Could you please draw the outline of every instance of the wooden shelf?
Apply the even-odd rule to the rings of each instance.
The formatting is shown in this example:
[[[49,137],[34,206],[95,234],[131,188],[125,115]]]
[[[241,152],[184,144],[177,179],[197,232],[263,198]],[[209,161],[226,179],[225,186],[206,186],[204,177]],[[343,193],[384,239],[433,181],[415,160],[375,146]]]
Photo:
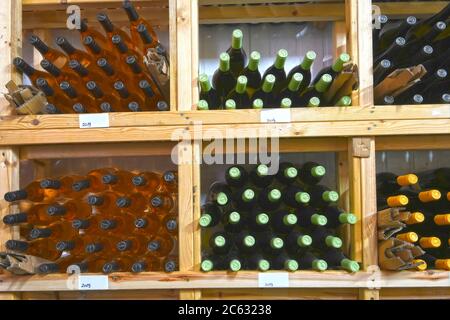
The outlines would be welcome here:
[[[360,272],[353,274],[338,271],[316,272],[303,271],[289,274],[289,288],[380,288],[418,287],[437,288],[450,286],[450,272],[433,271],[423,272],[382,272],[375,277],[372,273]],[[259,288],[257,272],[240,272],[232,274],[224,272],[201,273],[197,272],[177,272],[172,274],[150,273],[135,274],[125,273],[109,274],[109,290],[163,289],[210,289]],[[77,276],[60,275],[32,276],[18,276],[0,275],[0,291],[42,291],[42,287],[47,291],[77,291]]]

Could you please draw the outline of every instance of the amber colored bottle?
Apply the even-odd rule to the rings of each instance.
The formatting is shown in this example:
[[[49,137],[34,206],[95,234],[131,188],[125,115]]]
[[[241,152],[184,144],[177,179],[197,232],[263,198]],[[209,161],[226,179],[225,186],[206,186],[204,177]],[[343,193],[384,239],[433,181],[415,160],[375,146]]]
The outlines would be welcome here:
[[[142,55],[141,53],[133,49],[136,47],[128,45],[125,41],[124,41],[122,36],[118,34],[114,34],[111,38],[111,41],[115,48],[115,52],[119,54],[120,56],[120,60],[124,62],[127,56],[132,55],[137,57],[141,57]],[[143,62],[140,62],[140,65],[143,66]]]
[[[74,191],[72,187],[75,182],[80,180],[85,177],[78,175],[68,175],[57,179],[44,179],[40,181],[40,187],[49,191],[57,192],[59,196],[74,199],[80,194]]]
[[[144,194],[138,193],[133,193],[126,196],[119,197],[116,202],[116,206],[121,210],[128,212],[134,215],[139,215],[145,211],[148,207],[148,198],[143,195]]]
[[[71,240],[59,241],[56,244],[56,250],[63,252],[63,251],[70,252],[71,255],[80,256],[85,255],[86,253],[85,249],[87,245],[93,242],[94,240],[93,236],[88,234],[86,234],[75,238]]]
[[[75,255],[71,254],[66,256],[65,256],[58,259],[52,263],[44,263],[40,264],[37,268],[37,272],[40,274],[66,273],[67,269],[69,266],[79,262],[82,261],[83,257],[82,255]]]
[[[86,83],[86,87],[93,97],[95,98],[97,106],[101,109],[101,107],[100,107],[103,103],[107,103],[111,106],[112,110],[120,110],[121,107],[120,100],[117,96],[112,93],[114,92],[104,92],[95,81],[90,81]]]
[[[141,46],[140,47],[141,50],[145,55],[149,49],[156,49],[158,53],[162,54],[162,55],[167,57],[167,54],[165,49],[159,42],[151,33],[147,27],[143,24],[139,24],[136,29],[137,32],[140,37]]]
[[[169,215],[163,218],[162,224],[165,231],[166,232],[171,235],[175,237],[177,237],[178,233],[178,227],[177,216],[175,215]]]
[[[68,81],[64,81],[59,84],[60,88],[66,95],[71,101],[73,105],[78,104],[74,107],[74,111],[78,113],[85,113],[90,112],[88,113],[102,112],[96,104],[95,99],[89,95],[81,93],[79,93]]]
[[[23,74],[27,75],[30,80],[33,84],[37,85],[37,80],[41,78],[46,80],[49,84],[50,86],[54,86],[56,83],[55,79],[49,74],[45,72],[38,70],[37,70],[27,63],[21,58],[17,57],[13,59],[13,64],[17,70],[18,70]]]
[[[78,60],[73,59],[69,61],[69,66],[81,79],[85,83],[92,80],[103,84],[110,85],[111,83],[108,78],[104,76],[98,71],[97,72],[97,68],[92,68],[94,67],[88,68],[84,67]],[[84,88],[78,88],[81,90],[87,90]]]
[[[140,233],[148,235],[155,234],[160,230],[161,224],[159,217],[156,215],[151,213],[149,214],[138,217],[134,220],[134,223],[135,229],[133,233],[136,234]]]
[[[115,172],[111,172],[107,174],[103,175],[102,180],[103,183],[108,186],[110,190],[124,194],[130,192],[133,188],[132,179],[133,175],[130,171],[122,170],[115,169]]]
[[[134,261],[131,257],[123,255],[121,255],[111,259],[106,263],[104,264],[102,269],[103,273],[108,274],[115,272],[126,272],[131,271],[131,268],[134,262]]]
[[[87,192],[99,192],[106,191],[107,187],[102,181],[103,176],[107,174],[114,173],[117,169],[109,168],[102,168],[100,169],[92,170],[84,177],[80,179],[75,181],[72,185],[72,189],[77,193],[78,197],[84,196]]]
[[[32,45],[40,52],[43,57],[51,62],[57,67],[61,69],[65,67],[67,65],[69,58],[62,52],[56,49],[50,47],[45,44],[40,38],[35,35],[32,35],[29,40],[31,45]]]
[[[89,68],[89,65],[90,66],[94,65],[94,61],[92,57],[87,53],[84,51],[77,49],[71,45],[69,41],[64,37],[58,37],[56,40],[56,44],[62,48],[70,58],[72,60],[76,60],[80,62],[84,67]]]
[[[100,227],[100,223],[103,219],[102,215],[96,214],[84,219],[76,219],[72,221],[72,227],[76,230],[82,230],[84,234],[95,235],[104,234],[104,232]]]
[[[166,171],[162,176],[162,183],[161,188],[162,190],[167,192],[178,193],[178,176],[177,172],[173,171]]]
[[[116,246],[117,250],[122,254],[120,255],[125,255],[131,257],[138,255],[142,255],[146,253],[147,249],[147,245],[150,239],[149,236],[142,234],[133,234],[133,235],[126,237],[126,239],[117,242]]]
[[[126,74],[117,66],[113,66],[110,61],[103,57],[97,60],[97,66],[102,70],[103,74],[110,78],[113,83],[120,81],[126,83],[128,88],[133,91],[137,91],[138,87],[137,83],[138,79],[134,77],[134,76],[130,74]]]
[[[43,69],[45,70],[55,78],[56,82],[68,81],[77,85],[79,85],[80,81],[80,77],[67,66],[63,70],[57,67],[47,59],[43,59],[40,64]]]
[[[119,35],[127,46],[134,49],[135,47],[134,43],[126,32],[115,26],[112,23],[107,15],[103,13],[99,13],[98,15],[97,13],[97,20],[99,21],[103,28],[106,33],[106,38],[110,41],[115,34]],[[111,46],[112,49],[115,46]]]
[[[136,111],[134,110],[130,110],[129,104],[133,102],[135,103],[139,106],[133,109],[146,110],[149,108],[145,105],[145,99],[142,94],[137,94],[140,92],[130,92],[123,82],[122,81],[118,81],[114,83],[114,88],[120,96],[121,98],[120,103],[121,101],[121,109],[124,111]]]
[[[146,68],[141,64],[143,63],[139,63],[137,56],[133,55],[127,55],[126,59],[126,63],[128,67],[136,77],[142,80],[146,80],[150,85],[154,94],[156,97],[158,101],[162,100],[162,96],[159,90],[154,83],[153,79],[147,73],[144,68]]]
[[[44,238],[56,241],[65,240],[70,240],[78,236],[78,231],[72,228],[72,223],[67,221],[59,221],[49,225],[45,227],[35,228],[30,231],[30,239],[39,239]]]
[[[35,202],[49,202],[54,200],[54,198],[58,196],[58,192],[54,190],[46,189],[41,188],[39,181],[33,181],[24,188],[16,191],[8,192],[4,195],[4,199],[8,202],[13,202],[23,200],[27,200]]]
[[[80,24],[80,28],[77,30],[80,32],[81,38],[86,39],[84,38],[91,37],[103,48],[111,48],[109,47],[107,38],[100,32],[94,29],[90,28],[88,24],[87,23],[87,19],[82,19]]]
[[[162,177],[160,174],[153,172],[142,172],[132,178],[132,182],[134,186],[134,190],[143,194],[144,195],[148,196],[156,192],[158,189],[162,181]]]
[[[71,264],[79,267],[81,273],[98,273],[103,272],[102,270],[104,265],[107,261],[107,258],[103,256],[95,254],[87,254],[87,256],[82,261],[75,263]]]
[[[175,272],[175,271],[179,270],[178,257],[174,255],[170,255],[163,260],[163,271],[167,273]]]
[[[91,207],[87,204],[83,202],[75,200],[71,200],[69,199],[62,203],[55,203],[48,205],[47,210],[47,214],[52,217],[59,217],[65,220],[70,221],[80,218],[86,218],[90,216],[92,212]]]
[[[118,212],[116,202],[120,196],[116,193],[111,191],[106,191],[101,193],[96,194],[92,194],[87,197],[87,203],[96,209],[96,213],[103,215],[110,215]]]
[[[38,78],[36,81],[37,86],[46,96],[47,101],[57,106],[62,112],[67,113],[75,113],[72,107],[72,103],[58,87],[51,87],[48,81],[42,78]]]
[[[147,246],[149,253],[155,256],[160,257],[164,257],[170,254],[174,247],[174,241],[172,237],[168,234],[160,234],[152,237],[150,241]]]
[[[46,238],[44,239],[39,239],[27,242],[26,241],[12,240],[7,240],[6,245],[7,250],[10,250],[23,253],[29,255],[40,257],[48,260],[53,261],[59,258],[62,252],[57,251],[55,245],[56,247],[56,242],[51,239]]]
[[[138,82],[139,88],[144,94],[145,96],[145,106],[146,106],[152,111],[157,111],[157,106],[160,101],[158,96],[156,96],[151,85],[150,84],[147,80],[142,80]]]
[[[173,209],[175,204],[173,198],[167,193],[156,193],[151,196],[150,201],[150,211],[157,215],[164,216],[170,213]]]
[[[100,45],[92,36],[88,36],[83,39],[83,44],[89,53],[97,60],[100,58],[105,58],[119,68],[121,67],[120,62],[116,55],[115,55],[111,52],[105,49],[107,47]]]
[[[122,213],[119,215],[115,215],[111,217],[108,217],[100,222],[100,228],[106,232],[116,235],[121,235],[130,234],[134,229],[134,222],[135,218],[131,214],[127,213]]]
[[[140,257],[136,259],[131,268],[131,271],[135,273],[145,272],[149,272],[151,271],[153,272],[162,270],[162,265],[160,259],[157,258],[151,255],[146,255]]]
[[[27,211],[13,214],[9,214],[3,217],[3,222],[7,225],[27,224],[38,225],[45,225],[61,220],[60,216],[53,216],[48,214],[47,210],[50,205],[42,203],[34,205],[30,208]]]
[[[85,246],[85,252],[89,255],[105,256],[109,256],[118,254],[117,250],[116,245],[120,238],[113,236],[109,235],[107,236],[101,236],[97,237]]]
[[[134,43],[140,43],[141,40],[138,29],[139,25],[143,25],[150,34],[152,39],[153,47],[156,47],[158,44],[158,37],[156,33],[148,22],[140,16],[132,4],[131,1],[125,0],[123,4],[123,7],[127,14],[130,21],[130,28],[131,38]]]

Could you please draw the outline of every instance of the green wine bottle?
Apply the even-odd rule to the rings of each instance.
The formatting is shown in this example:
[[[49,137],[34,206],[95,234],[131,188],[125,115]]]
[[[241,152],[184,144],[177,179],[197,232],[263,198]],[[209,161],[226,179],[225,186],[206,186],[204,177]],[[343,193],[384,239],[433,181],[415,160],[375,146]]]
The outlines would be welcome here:
[[[291,78],[287,87],[282,90],[279,95],[278,100],[282,100],[284,98],[289,98],[291,101],[293,106],[300,106],[301,101],[300,97],[300,93],[299,89],[302,84],[303,80],[303,75],[300,73],[295,73]]]
[[[280,104],[280,108],[291,108],[292,104],[292,103],[291,99],[287,98],[283,98]]]
[[[344,67],[344,65],[350,61],[350,55],[346,53],[342,53],[336,60],[333,65],[332,65],[321,70],[316,76],[313,81],[313,85],[319,82],[325,74],[329,74],[332,78],[331,82],[332,81],[336,78],[337,75],[341,73]]]
[[[333,79],[331,75],[327,74],[324,74],[319,81],[312,86],[307,89],[306,90],[301,97],[301,98],[303,102],[302,104],[307,104],[311,98],[316,97],[320,99],[321,99],[323,95],[329,88],[331,84]]]
[[[261,99],[265,108],[273,108],[277,107],[276,98],[276,97],[273,91],[274,86],[276,81],[276,77],[271,74],[267,74],[269,75],[265,76],[263,84],[261,88],[256,91],[253,97],[254,101],[256,99]]]
[[[344,96],[340,99],[339,99],[335,105],[336,106],[344,107],[351,106],[352,104],[352,98],[348,96]]]
[[[262,109],[264,106],[264,104],[262,100],[260,99],[255,99],[253,102],[253,109]]]
[[[261,56],[259,52],[255,51],[253,51],[250,55],[249,63],[242,73],[242,75],[246,76],[248,80],[247,86],[247,90],[249,94],[250,97],[252,97],[256,90],[260,87],[262,79],[261,74],[259,70],[259,65]]]
[[[219,109],[221,106],[220,100],[216,90],[213,88],[211,84],[207,75],[202,73],[199,77],[200,89],[200,98],[201,100],[205,100],[211,108],[212,109]]]
[[[209,110],[209,105],[207,101],[205,100],[201,100],[198,102],[197,109],[200,110]]]
[[[307,105],[307,107],[319,107],[321,103],[320,99],[316,97],[312,97],[309,101]]]
[[[232,89],[233,90],[236,84],[236,80],[232,74],[230,68],[230,56],[226,53],[222,53],[220,56],[219,68],[215,72],[212,79],[213,87],[215,88],[220,100],[221,98],[222,102]]]
[[[233,99],[229,99],[225,101],[225,109],[228,110],[235,110],[236,108],[236,103]]]
[[[247,78],[244,76],[239,76],[237,80],[237,83],[235,89],[231,92],[229,94],[226,98],[227,100],[231,99],[235,101],[237,110],[238,109],[246,109],[251,108],[251,102],[248,94],[246,89],[247,87]]]
[[[298,90],[301,93],[310,85],[312,77],[311,69],[314,62],[317,56],[317,54],[313,51],[308,51],[305,56],[301,64],[294,68],[290,71],[286,79],[290,82],[295,73],[299,73],[303,76],[303,80]]]
[[[288,56],[288,52],[284,49],[280,49],[277,54],[274,64],[267,69],[263,76],[265,80],[268,75],[272,75],[276,77],[276,82],[273,90],[275,94],[278,94],[282,89],[286,87],[287,78],[286,73],[284,69],[286,60]]]
[[[230,47],[226,52],[230,58],[230,67],[232,75],[236,78],[241,75],[247,62],[247,56],[243,47],[243,34],[241,30],[237,29],[232,32],[232,42]]]

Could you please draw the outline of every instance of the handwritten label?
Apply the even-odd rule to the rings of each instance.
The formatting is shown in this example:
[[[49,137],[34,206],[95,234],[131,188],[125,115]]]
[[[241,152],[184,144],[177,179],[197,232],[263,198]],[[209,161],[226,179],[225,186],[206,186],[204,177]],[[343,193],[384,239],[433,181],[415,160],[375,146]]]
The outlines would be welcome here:
[[[94,128],[107,128],[110,126],[109,119],[109,114],[107,113],[99,113],[97,114],[80,114],[79,117],[79,125],[81,129]]]
[[[96,276],[90,275],[88,276],[79,276],[78,279],[78,289],[81,290],[105,290],[109,289],[109,287],[108,276],[100,275]]]
[[[291,122],[291,110],[288,108],[284,109],[280,108],[281,109],[270,109],[262,110],[261,113],[261,122],[266,123],[282,123]]]
[[[258,284],[260,288],[285,288],[289,287],[289,277],[288,273],[272,273],[268,272],[270,273],[259,273],[258,276]]]

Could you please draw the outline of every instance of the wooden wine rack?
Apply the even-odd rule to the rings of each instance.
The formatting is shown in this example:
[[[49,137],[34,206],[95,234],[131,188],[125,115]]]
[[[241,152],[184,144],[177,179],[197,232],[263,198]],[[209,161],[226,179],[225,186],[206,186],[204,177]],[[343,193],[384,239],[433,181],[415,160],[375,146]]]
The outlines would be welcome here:
[[[174,130],[193,135],[194,123],[202,120],[202,130],[215,129],[223,133],[228,127],[249,129],[231,138],[253,138],[259,128],[275,128],[280,136],[280,152],[336,152],[337,158],[339,192],[345,195],[344,205],[361,218],[349,234],[349,244],[353,258],[362,263],[362,271],[355,274],[338,271],[317,272],[301,271],[289,275],[290,289],[258,289],[258,273],[245,271],[234,274],[223,272],[203,273],[199,271],[200,257],[200,231],[197,227],[200,210],[200,165],[192,161],[179,165],[180,271],[173,273],[114,274],[109,277],[109,291],[79,292],[70,285],[71,276],[63,275],[29,276],[13,276],[6,273],[0,274],[0,298],[5,299],[111,298],[166,299],[266,298],[347,299],[450,298],[450,272],[437,271],[419,272],[380,272],[373,269],[377,264],[376,206],[375,173],[375,150],[395,150],[450,149],[450,105],[409,106],[373,106],[371,27],[372,4],[370,0],[322,1],[256,0],[135,0],[143,16],[162,28],[169,28],[171,72],[171,108],[169,112],[110,113],[110,127],[102,129],[80,129],[78,115],[52,115],[10,116],[5,113],[6,101],[0,103],[0,161],[0,194],[19,187],[19,160],[37,161],[41,159],[100,156],[104,157],[169,155],[178,138],[172,135]],[[198,95],[197,80],[198,58],[198,24],[204,23],[270,22],[279,21],[332,21],[334,25],[334,46],[337,54],[343,51],[350,52],[359,69],[360,90],[354,94],[355,106],[346,108],[292,109],[290,123],[266,124],[260,122],[260,111],[252,110],[224,111],[195,111]],[[126,24],[126,16],[119,9],[122,0],[74,0],[62,5],[60,0],[3,0],[0,13],[2,43],[0,47],[0,87],[10,80],[20,80],[11,66],[12,58],[21,54],[22,34],[31,30],[45,40],[49,38],[50,29],[65,27],[65,9],[68,4],[79,4],[88,18],[105,7],[115,23]],[[445,5],[446,1],[420,2],[378,3],[383,12],[391,16],[434,14]],[[179,160],[192,160],[201,156],[202,142],[195,139],[192,143],[178,148]],[[0,251],[6,240],[17,236],[17,230],[0,224]],[[1,216],[9,213],[2,202]]]

